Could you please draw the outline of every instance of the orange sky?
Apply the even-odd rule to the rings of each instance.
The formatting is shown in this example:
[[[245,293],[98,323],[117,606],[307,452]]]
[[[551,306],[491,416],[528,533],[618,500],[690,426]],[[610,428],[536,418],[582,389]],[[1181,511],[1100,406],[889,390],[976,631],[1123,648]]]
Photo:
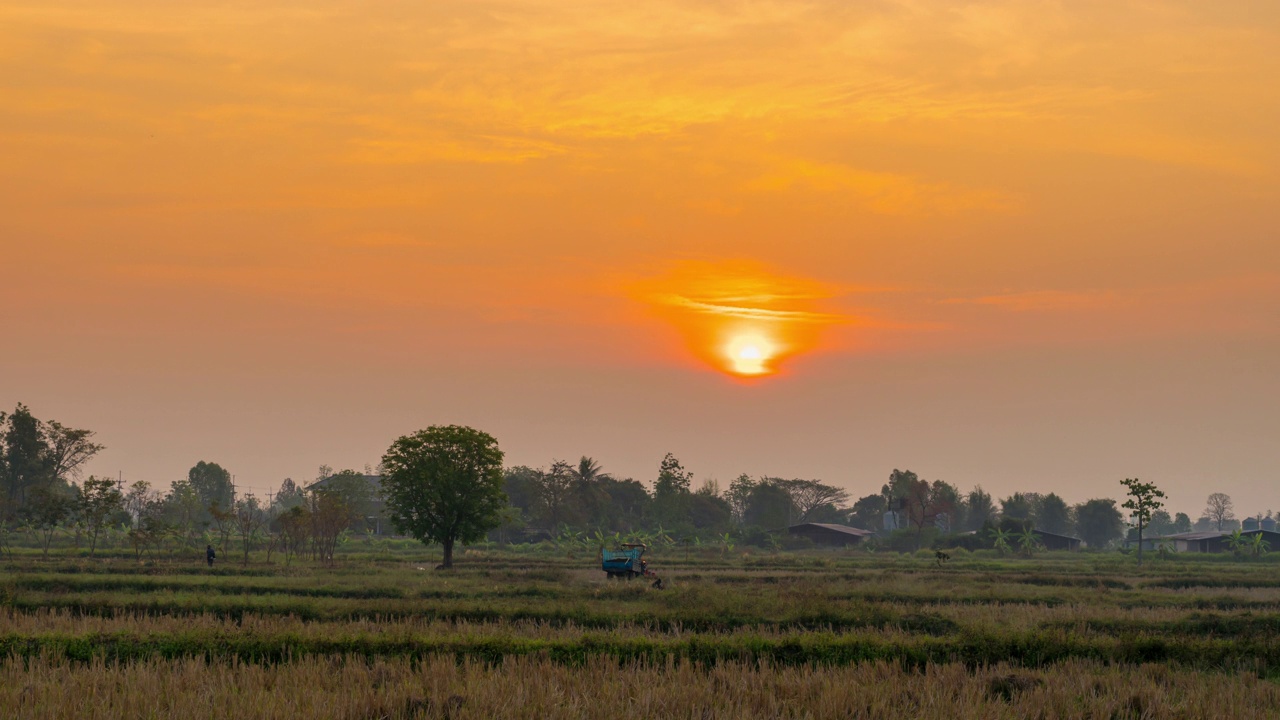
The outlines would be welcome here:
[[[394,437],[432,423],[467,422],[494,433],[514,464],[593,454],[612,470],[649,481],[663,453],[673,451],[700,477],[772,474],[821,478],[868,494],[896,467],[997,492],[1057,489],[1071,500],[1119,493],[1119,479],[1136,475],[1166,487],[1176,508],[1196,513],[1212,489],[1234,494],[1243,513],[1280,507],[1280,140],[1280,5],[1254,2],[618,2],[551,0],[456,3],[338,1],[0,0],[0,402],[95,430],[109,448],[92,470],[165,484],[199,459],[221,461],[248,487],[264,490],[318,467],[373,464]],[[726,376],[727,324],[765,313],[772,375],[746,380]]]

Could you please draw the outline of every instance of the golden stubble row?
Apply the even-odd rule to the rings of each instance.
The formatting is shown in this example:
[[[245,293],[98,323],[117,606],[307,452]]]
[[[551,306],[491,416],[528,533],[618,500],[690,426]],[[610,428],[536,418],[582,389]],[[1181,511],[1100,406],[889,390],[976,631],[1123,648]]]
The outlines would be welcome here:
[[[749,626],[720,630],[682,628],[678,623],[658,627],[645,623],[623,623],[611,628],[589,628],[570,621],[522,620],[467,621],[416,617],[369,617],[340,620],[304,620],[295,616],[247,613],[235,619],[203,612],[154,615],[123,610],[107,615],[85,615],[62,609],[24,611],[0,607],[0,636],[35,637],[56,634],[74,636],[124,634],[138,635],[269,636],[332,639],[362,637],[388,639],[473,638],[515,637],[548,640],[574,639],[586,632],[599,636],[623,638],[648,637],[678,639],[687,637],[747,635],[765,637],[805,635],[825,628]],[[1050,629],[1085,636],[1093,634],[1089,623],[1118,623],[1138,631],[1162,635],[1180,635],[1179,624],[1208,616],[1260,620],[1274,616],[1242,611],[1208,613],[1168,608],[1101,608],[1084,605],[1048,607],[983,605],[926,608],[928,614],[953,621],[964,631],[1000,634]],[[833,631],[834,636],[847,634],[896,636],[916,634],[909,627],[903,628],[896,623],[910,620],[913,615],[897,612],[883,624]]]
[[[1036,672],[1000,666],[969,671],[960,665],[938,665],[912,673],[890,664],[872,663],[843,668],[787,668],[728,663],[709,668],[673,661],[663,666],[628,665],[600,657],[580,667],[568,667],[540,658],[509,658],[496,665],[434,657],[419,661],[309,658],[278,665],[210,663],[200,659],[146,661],[120,665],[98,662],[78,666],[47,657],[25,661],[10,659],[0,663],[0,705],[8,716],[23,720],[134,718],[231,719],[290,718],[361,720],[380,718],[506,718],[517,720],[672,718],[741,720],[791,718],[899,718],[953,720],[1001,718],[1272,718],[1280,716],[1280,686],[1248,676],[1200,673],[1157,666],[1107,666],[1085,661],[1070,661]]]

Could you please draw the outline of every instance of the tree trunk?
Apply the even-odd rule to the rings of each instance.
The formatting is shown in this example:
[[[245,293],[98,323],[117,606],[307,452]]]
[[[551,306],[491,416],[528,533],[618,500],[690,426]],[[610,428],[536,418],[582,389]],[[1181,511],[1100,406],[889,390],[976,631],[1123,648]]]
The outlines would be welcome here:
[[[1139,522],[1138,529],[1139,546],[1138,549],[1138,566],[1141,567],[1143,560],[1142,556],[1143,554],[1143,525]]]
[[[451,536],[443,541],[443,558],[442,567],[445,569],[452,569],[453,565],[453,552],[454,540]]]

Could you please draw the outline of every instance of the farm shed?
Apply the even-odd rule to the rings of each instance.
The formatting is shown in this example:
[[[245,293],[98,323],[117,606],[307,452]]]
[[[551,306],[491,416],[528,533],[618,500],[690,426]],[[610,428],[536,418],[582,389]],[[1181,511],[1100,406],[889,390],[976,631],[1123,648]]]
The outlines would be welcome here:
[[[1242,537],[1251,542],[1254,536],[1262,535],[1270,550],[1280,549],[1280,532],[1261,530],[1254,530],[1242,532]],[[1230,534],[1221,534],[1216,537],[1205,539],[1203,552],[1232,552],[1229,543]]]
[[[1075,551],[1080,549],[1082,540],[1079,538],[1038,530],[1033,530],[1035,535],[1039,538],[1045,549],[1052,551],[1063,550]]]
[[[1152,551],[1165,544],[1178,552],[1207,553],[1215,553],[1232,552],[1228,541],[1232,534],[1218,531],[1180,533],[1172,535],[1144,538],[1142,549]],[[1268,550],[1280,550],[1280,532],[1265,530],[1251,530],[1240,533],[1247,541],[1260,533],[1268,544]]]
[[[1167,545],[1177,552],[1209,552],[1208,547],[1209,541],[1225,537],[1225,534],[1219,531],[1199,531],[1154,537],[1145,537],[1142,544],[1144,551],[1154,551],[1162,545]]]
[[[788,527],[788,533],[794,536],[805,537],[820,545],[837,546],[844,546],[855,545],[874,534],[869,531],[838,524],[818,523],[804,523]]]

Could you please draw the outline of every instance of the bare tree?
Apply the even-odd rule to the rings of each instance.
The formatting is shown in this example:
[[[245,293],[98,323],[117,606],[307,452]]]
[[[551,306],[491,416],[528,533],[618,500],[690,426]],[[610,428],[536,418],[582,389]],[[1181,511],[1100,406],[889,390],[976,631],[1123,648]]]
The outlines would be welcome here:
[[[310,537],[310,530],[311,524],[309,503],[304,502],[304,504],[292,507],[280,515],[279,519],[280,531],[286,564],[289,563],[291,557],[299,553],[306,544]]]
[[[165,538],[175,534],[176,529],[163,518],[164,504],[161,499],[151,499],[143,503],[136,511],[134,526],[128,532],[126,537],[133,547],[135,552],[135,557],[140,561],[146,552],[161,545]]]
[[[1218,531],[1222,531],[1228,521],[1235,519],[1232,500],[1229,495],[1222,493],[1213,493],[1207,497],[1207,505],[1203,514],[1214,522]]]
[[[930,482],[918,477],[914,472],[894,470],[889,487],[895,499],[900,500],[902,509],[905,513],[908,527],[915,528],[917,549],[921,547],[925,529],[938,526],[940,518],[951,518],[959,499],[958,494],[954,487],[941,480]]]
[[[219,542],[218,551],[221,552],[228,546],[230,537],[234,531],[235,527],[235,514],[234,505],[231,509],[223,510],[218,503],[214,503],[209,506],[208,510],[212,516],[215,527],[220,539]]]
[[[259,505],[257,498],[251,495],[247,495],[237,500],[233,508],[235,527],[240,539],[243,552],[243,565],[247,566],[253,543],[257,541],[262,528],[267,520],[267,515]]]
[[[123,506],[126,512],[130,515],[132,522],[135,526],[139,524],[146,508],[161,499],[159,492],[152,489],[147,481],[136,481],[130,485],[129,489],[123,498]]]
[[[339,535],[351,525],[352,517],[351,509],[338,494],[321,490],[312,493],[309,504],[310,534],[316,559],[329,564],[333,562]]]

